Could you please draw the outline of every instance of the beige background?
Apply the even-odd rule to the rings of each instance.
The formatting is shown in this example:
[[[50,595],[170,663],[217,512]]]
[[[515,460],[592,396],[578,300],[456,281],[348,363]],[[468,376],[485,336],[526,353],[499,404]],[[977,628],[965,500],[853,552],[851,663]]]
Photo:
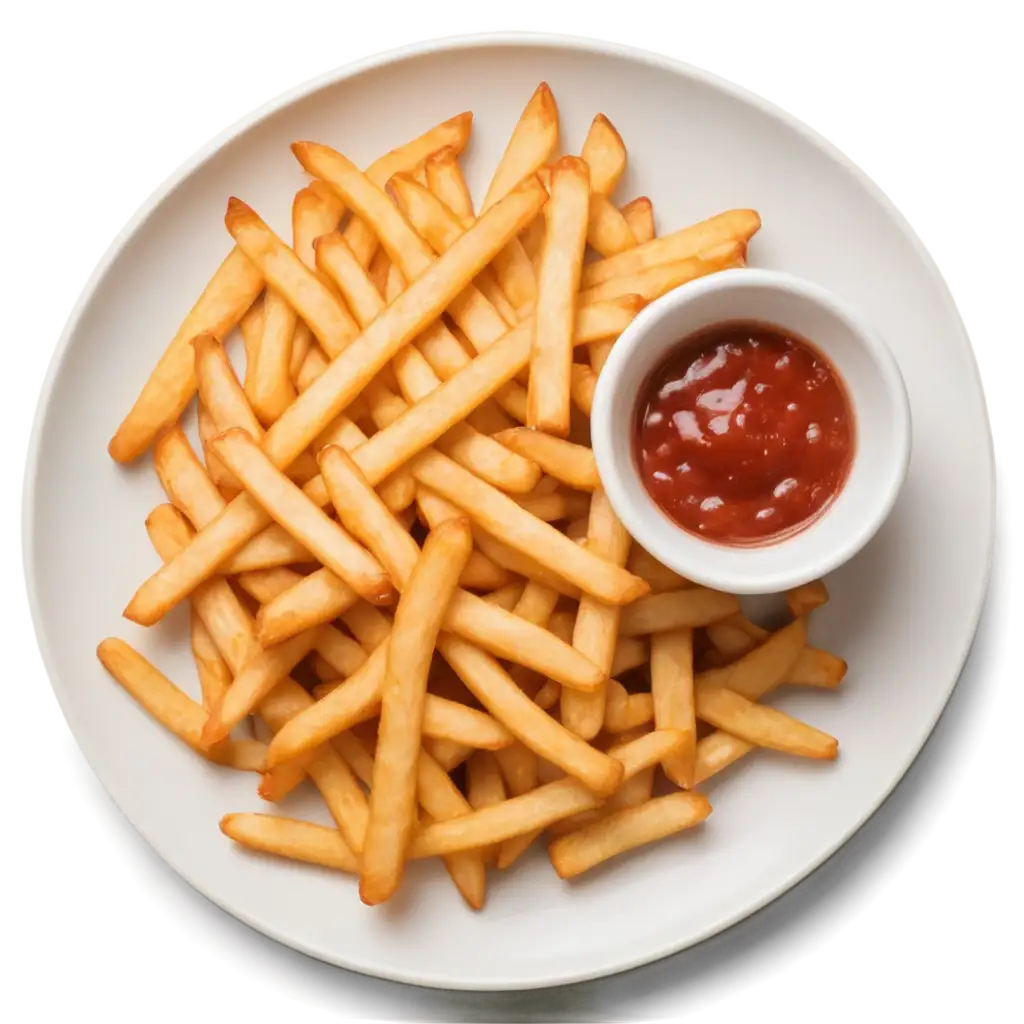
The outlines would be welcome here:
[[[11,484],[30,387],[54,319],[109,225],[175,153],[256,94],[335,54],[419,29],[508,18],[505,10],[7,11],[0,13],[0,323],[4,341],[0,393],[3,538],[11,538]],[[1019,182],[1024,179],[1024,87],[1018,66],[1022,38],[997,30],[914,34],[908,30],[786,30],[786,35],[702,29],[678,37],[685,48],[726,69],[743,72],[809,112],[828,130],[843,137],[906,201],[938,253],[980,346],[992,411],[1002,422],[1012,418],[1024,365],[1013,344],[1021,316],[1005,300],[1015,289],[1013,266],[1024,218]],[[53,751],[59,723],[25,635],[9,545],[4,542],[0,618],[6,663],[0,765],[0,1021],[117,1021],[270,1022],[309,1017],[229,980],[191,950],[131,891],[79,812]],[[607,10],[606,22],[759,17],[762,12]],[[972,20],[1019,19],[1021,11],[995,12],[970,10]],[[960,12],[904,12],[901,19],[958,19]],[[580,20],[594,11],[550,10],[548,20]],[[892,11],[848,12],[847,21],[894,15]],[[814,11],[780,11],[783,22],[812,18]],[[879,60],[866,75],[865,55]]]

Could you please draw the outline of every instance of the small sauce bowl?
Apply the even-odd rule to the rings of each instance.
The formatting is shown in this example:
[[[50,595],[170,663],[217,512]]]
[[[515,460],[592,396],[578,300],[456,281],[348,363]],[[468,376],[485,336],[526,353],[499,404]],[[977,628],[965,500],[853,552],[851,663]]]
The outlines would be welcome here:
[[[684,285],[647,307],[618,339],[599,376],[591,414],[591,441],[602,483],[616,513],[635,540],[666,566],[702,585],[738,594],[776,593],[821,577],[849,560],[871,539],[891,511],[907,473],[912,435],[910,408],[903,379],[891,351],[873,328],[842,300],[818,285],[781,272],[744,268],[724,271]],[[854,421],[854,449],[846,481],[832,502],[802,529],[759,544],[730,545],[709,540],[685,530],[667,516],[649,495],[639,472],[635,452],[638,407],[652,373],[687,339],[710,326],[731,321],[752,321],[774,326],[810,342],[829,361],[844,384]]]

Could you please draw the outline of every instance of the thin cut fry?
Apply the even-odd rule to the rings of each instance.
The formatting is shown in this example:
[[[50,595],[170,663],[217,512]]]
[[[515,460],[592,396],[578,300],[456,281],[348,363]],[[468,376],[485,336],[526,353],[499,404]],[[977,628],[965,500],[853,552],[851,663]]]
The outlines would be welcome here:
[[[554,840],[549,847],[549,855],[557,873],[563,879],[572,878],[619,854],[695,826],[711,813],[711,805],[703,795],[695,793],[676,793],[654,799],[637,808],[628,808],[571,834]]]
[[[597,373],[587,366],[574,362],[571,368],[570,391],[573,402],[583,413],[589,416],[591,412],[597,381]]]
[[[647,592],[647,585],[629,573],[580,547],[553,528],[532,516],[513,501],[438,454],[427,453],[418,458],[413,467],[414,474],[418,480],[463,509],[488,532],[515,549],[531,557],[594,596],[609,603],[626,604]],[[726,613],[737,610],[738,605]]]
[[[160,430],[176,421],[195,392],[196,385],[190,340],[199,334],[208,333],[223,338],[239,321],[261,292],[264,282],[261,273],[237,246],[218,268],[155,367],[132,408],[119,427],[109,444],[109,453],[117,462],[129,462],[146,450]]]
[[[566,778],[550,782],[524,795],[508,800],[501,804],[465,815],[454,821],[429,825],[414,839],[410,852],[411,858],[421,858],[485,846],[545,827],[551,823],[598,806],[602,799],[575,779]],[[672,750],[679,738],[670,733],[652,733],[640,739],[614,748],[614,758],[620,767],[620,778],[626,780],[654,764]]]
[[[397,609],[388,650],[386,675],[383,686],[381,718],[370,798],[370,813],[360,877],[360,897],[370,906],[387,900],[399,888],[406,851],[415,821],[417,767],[429,669],[436,641],[450,597],[455,593],[459,576],[469,556],[472,544],[468,521],[451,519],[430,534],[413,568]]]
[[[367,177],[379,187],[383,187],[394,174],[404,171],[412,171],[432,153],[446,146],[460,154],[467,144],[472,124],[472,112],[465,112],[445,121],[411,142],[390,152],[373,163],[367,170]],[[378,248],[378,240],[371,229],[356,216],[352,216],[345,228],[345,240],[365,268],[369,266]]]
[[[769,638],[729,665],[721,668],[701,672],[697,678],[697,688],[705,690],[717,687],[725,687],[752,701],[759,700],[782,682],[787,681],[804,647],[807,637],[807,619],[801,617],[774,633]]]
[[[613,791],[620,780],[620,771],[613,761],[574,735],[545,713],[525,695],[494,658],[458,637],[443,633],[438,642],[438,650],[484,707],[522,742],[546,759],[559,765],[568,773],[580,779],[595,792],[608,794]]]
[[[425,162],[426,186],[468,227],[475,217],[472,199],[461,170],[457,153],[450,147],[445,147],[430,155]]]
[[[197,430],[200,443],[204,449],[204,458],[207,471],[225,500],[230,500],[242,490],[241,486],[223,463],[211,452],[205,452],[206,443],[220,432],[207,408],[200,399],[197,403]]]
[[[190,610],[190,634],[191,646],[200,682],[203,708],[208,711],[217,704],[232,682],[232,675],[207,628],[194,607]]]
[[[624,216],[606,196],[599,194],[592,194],[590,200],[588,213],[587,234],[587,244],[602,256],[610,257],[636,247],[637,242]]]
[[[627,568],[636,575],[644,579],[649,583],[652,593],[657,594],[672,590],[682,589],[690,585],[687,580],[658,561],[638,544],[634,542],[627,564]]]
[[[691,628],[685,628],[657,634],[651,638],[651,690],[653,698],[655,727],[659,729],[675,729],[682,733],[685,739],[679,750],[661,764],[670,781],[683,788],[693,788],[694,782],[696,747],[696,720],[694,704],[693,638]]]
[[[537,464],[544,472],[573,488],[580,490],[594,491],[601,485],[593,453],[589,448],[560,439],[538,431],[533,431],[523,428],[514,428],[495,435],[495,440]]]
[[[610,672],[617,642],[621,609],[615,604],[603,602],[589,592],[581,596],[573,633],[573,646],[597,665],[607,679]],[[631,538],[615,513],[604,491],[599,489],[591,496],[586,546],[586,551],[610,566],[620,568],[625,565],[631,544]],[[592,694],[578,694],[563,688],[560,707],[563,724],[586,739],[592,739],[599,732],[604,721],[607,686],[603,686]]]
[[[348,846],[337,829],[298,820],[263,814],[236,814],[225,815],[220,822],[221,831],[230,838],[249,849],[297,860],[353,874],[359,871],[359,859]]]
[[[644,195],[631,201],[622,207],[621,211],[627,222],[637,243],[642,244],[649,242],[656,236],[652,204],[649,198]]]
[[[633,274],[616,277],[580,292],[578,302],[581,308],[598,301],[607,300],[627,294],[639,295],[648,302],[653,301],[672,290],[698,278],[723,270],[745,265],[745,243],[736,242],[705,250],[695,256],[686,259],[658,265]]]
[[[838,743],[835,738],[775,709],[756,704],[733,691],[720,687],[698,687],[695,692],[696,712],[699,718],[748,742],[804,757],[819,759],[834,759],[838,752]]]
[[[348,404],[404,344],[435,319],[454,297],[486,264],[498,247],[511,237],[539,210],[547,196],[539,182],[529,180],[480,218],[457,243],[418,279],[297,399],[267,433],[263,446],[274,465],[287,466]],[[125,611],[125,616],[141,624],[153,624],[255,534],[269,524],[269,517],[249,495],[243,494],[234,499],[230,508],[196,537],[187,549],[143,584]]]
[[[615,278],[634,274],[650,268],[687,259],[727,243],[748,241],[760,227],[760,218],[754,210],[731,210],[694,225],[656,239],[613,257],[590,264],[585,268],[581,283],[582,288],[589,289]]]
[[[346,532],[329,518],[280,472],[246,432],[239,429],[231,429],[213,442],[215,452],[245,485],[247,491],[283,526],[360,595],[374,603],[387,603],[392,599],[393,589],[383,569],[376,560],[352,540]]]
[[[577,158],[564,157],[553,167],[551,199],[545,208],[546,230],[538,271],[537,298],[531,354],[528,417],[529,426],[564,438],[569,431],[570,381],[576,301],[587,234],[587,215],[589,199],[589,173],[586,164]]]
[[[212,760],[219,760],[221,748],[208,749],[202,744],[200,736],[207,717],[206,711],[188,697],[127,643],[117,638],[108,638],[99,645],[96,654],[106,670],[158,721],[176,736],[195,750]]]
[[[269,283],[302,318],[330,356],[337,356],[355,339],[359,332],[354,320],[339,300],[281,239],[277,237],[253,210],[240,200],[233,198],[229,202],[225,223],[237,243]],[[269,312],[268,308],[264,318],[264,335],[265,339]]]
[[[487,751],[477,751],[472,754],[467,763],[466,784],[466,797],[473,810],[479,810],[500,804],[506,799],[505,786],[494,754]],[[498,846],[491,846],[481,851],[485,863],[491,863],[497,858]]]
[[[263,424],[272,424],[295,397],[296,393],[290,374],[292,343],[298,321],[295,311],[286,299],[274,288],[267,288],[264,301],[264,325],[260,343],[256,350],[254,362],[246,368],[246,395]]]
[[[333,749],[324,747],[315,751],[306,764],[282,766],[275,774],[273,794],[280,797],[300,781],[307,771],[324,798],[329,810],[352,849],[361,850],[368,807],[364,796],[344,763]],[[240,672],[249,659],[260,652],[253,621],[224,578],[215,577],[199,585],[192,596],[192,602],[233,673]],[[188,545],[190,533],[183,517],[173,506],[163,505],[154,510],[147,519],[147,528],[161,558],[167,562]],[[312,697],[297,683],[286,678],[260,703],[259,713],[272,730],[280,730],[288,720],[313,703]]]
[[[786,596],[787,606],[792,616],[796,618],[806,615],[815,609],[827,603],[829,596],[827,588],[823,581],[818,579],[788,591]]]
[[[626,733],[654,721],[654,705],[651,693],[640,693],[630,694],[616,679],[609,679],[607,689],[607,700],[604,711],[603,730],[610,734]]]
[[[739,610],[739,600],[732,595],[700,587],[691,588],[654,594],[642,598],[623,610],[619,630],[622,636],[640,636],[688,627],[700,627],[728,617]]]
[[[627,159],[626,148],[618,132],[606,116],[600,113],[594,118],[581,151],[582,159],[590,166],[591,187],[594,192],[603,195],[608,195],[613,191],[624,173]]]

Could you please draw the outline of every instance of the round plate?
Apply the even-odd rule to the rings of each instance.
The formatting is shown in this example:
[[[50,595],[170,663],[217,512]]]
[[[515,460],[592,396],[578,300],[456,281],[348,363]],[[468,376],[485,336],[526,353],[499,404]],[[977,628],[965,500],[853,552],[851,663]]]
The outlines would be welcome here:
[[[27,468],[24,544],[29,593],[43,658],[72,731],[108,792],[155,849],[196,888],[253,928],[318,958],[373,975],[437,987],[491,989],[548,986],[617,972],[687,947],[747,916],[803,878],[848,839],[891,791],[923,744],[951,693],[975,631],[987,580],[993,534],[994,476],[988,422],[975,362],[958,313],[934,264],[901,216],[870,181],[822,139],[778,109],[707,74],[665,58],[592,41],[506,36],[427,43],[334,72],[268,105],[217,139],[160,188],[117,239],[86,287],[61,339],[41,397]],[[113,633],[129,640],[184,686],[197,692],[182,608],[153,630],[138,629],[119,615],[138,583],[158,566],[142,523],[163,496],[150,466],[118,467],[105,453],[108,441],[179,322],[230,245],[222,221],[227,196],[238,194],[288,237],[291,198],[305,178],[287,148],[297,138],[332,143],[361,164],[464,108],[476,113],[466,172],[478,198],[526,100],[541,79],[550,82],[562,113],[563,150],[577,152],[593,114],[607,112],[628,145],[631,164],[618,196],[650,195],[662,233],[730,207],[756,207],[765,225],[750,247],[750,263],[811,278],[860,307],[894,350],[909,388],[916,446],[903,495],[887,524],[863,554],[828,580],[833,599],[814,619],[814,641],[848,658],[852,669],[839,692],[787,692],[779,704],[841,738],[840,760],[822,765],[760,752],[708,787],[716,811],[702,828],[610,863],[572,885],[558,881],[541,853],[491,881],[485,911],[467,911],[438,864],[417,864],[395,905],[373,911],[360,904],[351,878],[244,852],[218,833],[224,812],[267,810],[255,793],[255,776],[209,766],[157,726],[100,668],[94,653],[98,640]],[[285,813],[323,817],[313,794],[287,803]]]

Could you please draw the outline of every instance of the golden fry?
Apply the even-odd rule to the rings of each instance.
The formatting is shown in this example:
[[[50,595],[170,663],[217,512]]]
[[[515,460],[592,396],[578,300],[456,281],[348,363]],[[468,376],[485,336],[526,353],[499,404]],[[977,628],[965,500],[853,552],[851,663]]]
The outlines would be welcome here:
[[[683,788],[693,788],[696,751],[696,720],[694,698],[693,639],[692,629],[685,627],[680,629],[656,634],[651,638],[651,685],[655,727],[659,729],[675,729],[686,737],[679,750],[661,764],[670,781]]]
[[[564,157],[553,168],[551,201],[545,207],[546,229],[539,265],[530,365],[528,426],[562,437],[567,435],[569,428],[570,382],[576,302],[587,235],[587,222],[590,184],[588,166],[578,158]]]
[[[451,519],[430,534],[404,588],[396,613],[388,649],[379,732],[370,797],[370,813],[360,880],[360,897],[370,905],[388,900],[400,884],[406,850],[415,824],[417,766],[429,671],[436,640],[448,605],[471,550],[472,542],[468,521]]]
[[[572,878],[619,854],[695,826],[711,813],[711,805],[703,795],[695,793],[676,793],[654,799],[639,807],[626,809],[571,834],[554,840],[549,847],[549,855],[557,873],[563,879]]]
[[[131,461],[147,449],[161,429],[175,423],[195,392],[196,385],[190,341],[198,335],[206,333],[222,338],[236,325],[261,292],[264,282],[260,272],[237,246],[231,252],[217,270],[161,357],[131,409],[110,442],[108,450],[112,458],[120,462]]]

